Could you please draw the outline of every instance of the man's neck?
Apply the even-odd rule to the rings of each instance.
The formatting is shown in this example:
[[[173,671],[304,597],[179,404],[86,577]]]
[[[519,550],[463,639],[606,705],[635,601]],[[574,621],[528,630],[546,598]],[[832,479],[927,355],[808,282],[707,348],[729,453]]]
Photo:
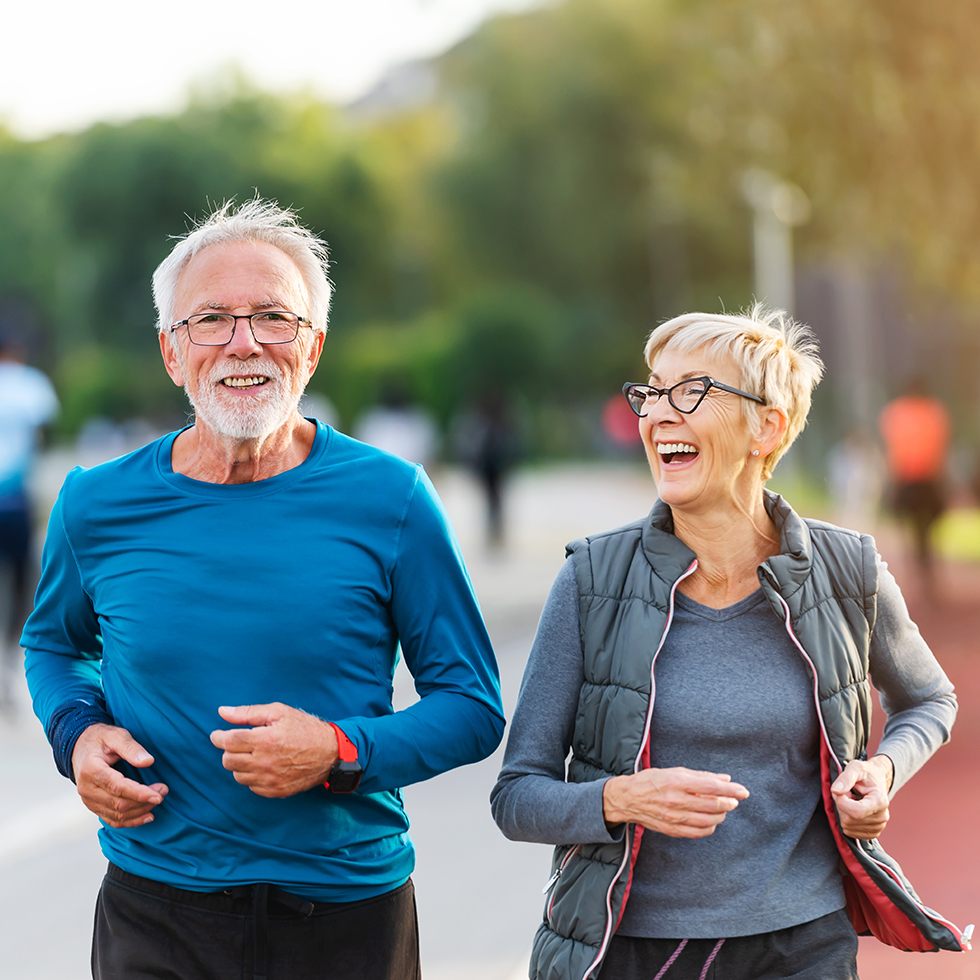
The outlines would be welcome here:
[[[241,440],[218,433],[200,420],[192,427],[179,434],[174,442],[171,453],[171,465],[175,472],[199,481],[220,484],[237,484],[255,482],[268,479],[301,465],[311,452],[316,432],[316,426],[296,412],[289,421],[271,434],[254,439]]]

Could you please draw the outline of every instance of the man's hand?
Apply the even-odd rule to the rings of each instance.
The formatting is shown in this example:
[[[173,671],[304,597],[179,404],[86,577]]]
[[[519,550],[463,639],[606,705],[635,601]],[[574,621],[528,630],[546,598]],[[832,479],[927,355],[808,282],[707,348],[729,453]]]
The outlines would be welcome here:
[[[888,792],[894,777],[894,769],[891,759],[883,755],[878,755],[867,761],[856,760],[849,763],[831,786],[832,791],[844,834],[852,838],[868,840],[878,838],[889,820]]]
[[[118,828],[138,827],[153,821],[152,809],[162,801],[169,789],[160,782],[148,786],[125,777],[112,766],[121,759],[140,769],[153,764],[153,757],[123,728],[100,723],[87,727],[76,741],[72,756],[72,766],[78,793],[85,805],[111,827]]]
[[[645,769],[633,775],[612,777],[603,786],[603,808],[605,820],[610,824],[632,822],[669,836],[683,838],[699,838],[709,836],[742,799],[749,797],[749,791],[742,785],[732,782],[729,775],[690,770],[682,767],[664,769]]]
[[[291,796],[325,783],[339,755],[336,734],[329,724],[314,716],[280,703],[222,708],[217,709],[222,718],[232,724],[253,727],[211,732],[212,744],[223,750],[222,765],[234,774],[235,780],[262,797],[279,798]]]

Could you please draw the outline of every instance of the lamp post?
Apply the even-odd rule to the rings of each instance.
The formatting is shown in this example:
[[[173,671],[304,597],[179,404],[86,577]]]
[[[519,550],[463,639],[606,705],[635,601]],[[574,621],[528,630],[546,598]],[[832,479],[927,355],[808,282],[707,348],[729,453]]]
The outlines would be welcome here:
[[[792,229],[807,222],[811,213],[810,201],[804,191],[796,185],[782,180],[773,174],[760,168],[752,168],[743,175],[741,187],[744,198],[753,210],[753,240],[755,297],[771,307],[782,309],[792,315],[795,304]]]

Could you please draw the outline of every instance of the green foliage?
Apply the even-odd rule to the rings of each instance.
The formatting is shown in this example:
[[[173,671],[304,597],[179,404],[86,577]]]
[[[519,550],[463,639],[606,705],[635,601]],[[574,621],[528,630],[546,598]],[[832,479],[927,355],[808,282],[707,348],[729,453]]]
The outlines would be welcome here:
[[[337,335],[328,334],[320,365],[310,387],[332,398],[344,424],[348,429],[362,412],[383,400],[386,386],[396,383],[413,400],[430,408],[440,419],[447,420],[453,408],[452,393],[446,382],[453,341],[453,323],[445,314],[430,312],[410,321],[368,323]]]
[[[189,409],[183,391],[174,386],[160,364],[159,355],[151,356],[121,348],[90,345],[78,348],[62,360],[54,379],[62,399],[62,412],[59,429],[64,435],[74,435],[86,419],[102,417],[120,420],[137,417],[178,418]]]
[[[559,379],[560,331],[557,308],[548,296],[525,288],[513,287],[482,291],[467,299],[458,311],[454,345],[451,352],[449,381],[457,401],[472,402],[493,393],[500,393],[510,398],[521,397],[531,402],[547,396],[557,390]]]

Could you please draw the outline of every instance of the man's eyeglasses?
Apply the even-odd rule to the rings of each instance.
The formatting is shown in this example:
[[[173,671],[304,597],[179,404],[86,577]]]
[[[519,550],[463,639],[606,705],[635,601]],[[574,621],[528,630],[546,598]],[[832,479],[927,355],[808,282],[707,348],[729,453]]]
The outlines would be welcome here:
[[[707,376],[686,379],[668,388],[659,388],[650,384],[634,383],[626,383],[622,390],[633,412],[639,417],[645,417],[644,407],[651,401],[655,405],[661,396],[666,395],[671,406],[680,413],[691,414],[697,409],[712,388],[718,389],[747,398],[764,405],[764,400],[760,397],[716,381]]]
[[[246,315],[236,315],[221,313],[201,313],[175,323],[170,327],[171,333],[182,326],[186,326],[189,342],[199,346],[225,346],[233,339],[238,320],[247,319],[254,341],[263,345],[291,343],[297,337],[300,325],[312,326],[310,319],[285,311],[273,310]]]

